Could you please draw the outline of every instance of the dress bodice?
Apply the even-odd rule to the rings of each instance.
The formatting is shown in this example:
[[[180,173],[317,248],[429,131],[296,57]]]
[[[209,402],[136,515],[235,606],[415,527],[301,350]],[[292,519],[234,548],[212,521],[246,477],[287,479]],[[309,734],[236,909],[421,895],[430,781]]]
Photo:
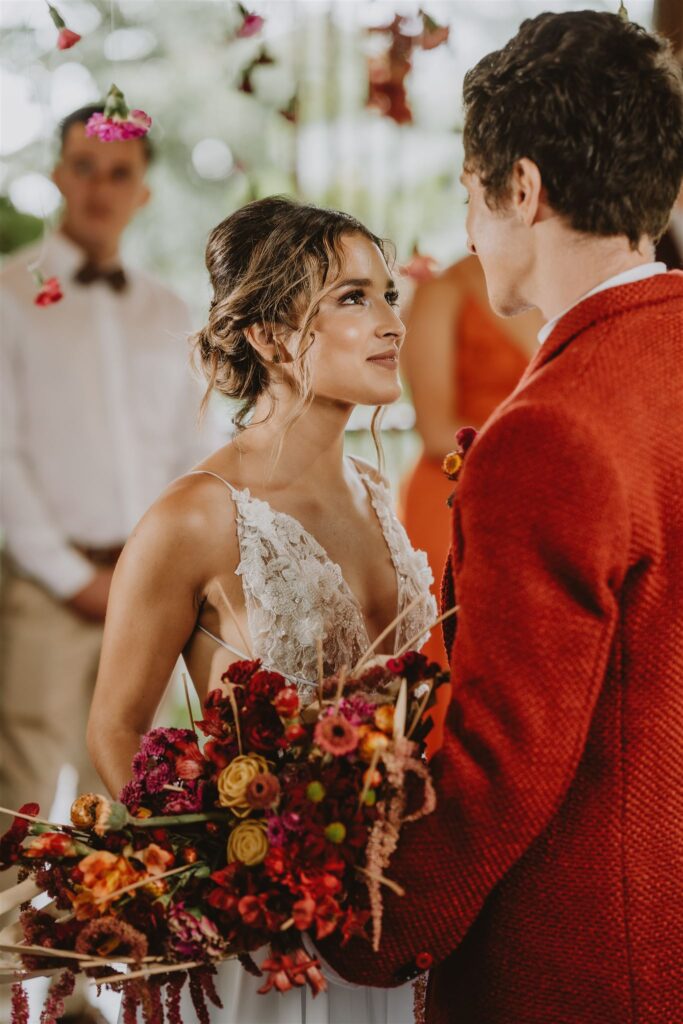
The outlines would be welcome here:
[[[261,658],[264,666],[295,678],[303,699],[311,694],[309,685],[317,678],[317,644],[321,639],[325,673],[337,672],[342,666],[353,667],[371,644],[360,604],[345,580],[340,567],[294,516],[275,510],[267,501],[252,496],[248,489],[237,489],[226,481],[235,505],[240,561],[235,573],[241,576],[253,657]],[[437,616],[436,603],[429,589],[433,578],[424,553],[414,549],[393,510],[390,491],[354,460],[379,522],[396,573],[398,597],[397,614],[405,612],[395,631],[395,652],[413,638],[416,649],[426,640],[429,626]]]

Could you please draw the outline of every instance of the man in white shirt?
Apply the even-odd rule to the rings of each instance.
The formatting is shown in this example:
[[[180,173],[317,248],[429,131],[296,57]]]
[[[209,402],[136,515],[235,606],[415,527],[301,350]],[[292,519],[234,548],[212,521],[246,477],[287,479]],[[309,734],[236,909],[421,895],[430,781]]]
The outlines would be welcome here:
[[[62,125],[62,150],[53,176],[65,199],[61,229],[45,242],[12,256],[0,274],[2,523],[6,568],[0,610],[2,679],[0,729],[0,804],[14,808],[31,799],[40,803],[42,814],[48,816],[61,766],[69,761],[79,773],[78,790],[101,789],[85,751],[85,726],[96,672],[109,587],[117,556],[137,520],[170,480],[191,468],[206,450],[196,422],[200,393],[189,368],[187,336],[190,328],[188,312],[179,297],[144,272],[120,267],[119,242],[124,229],[150,196],[145,177],[151,151],[146,138],[108,143],[86,136],[85,125],[95,107],[74,112]],[[28,267],[39,259],[43,277],[58,276],[64,299],[44,308],[34,303],[36,288]]]

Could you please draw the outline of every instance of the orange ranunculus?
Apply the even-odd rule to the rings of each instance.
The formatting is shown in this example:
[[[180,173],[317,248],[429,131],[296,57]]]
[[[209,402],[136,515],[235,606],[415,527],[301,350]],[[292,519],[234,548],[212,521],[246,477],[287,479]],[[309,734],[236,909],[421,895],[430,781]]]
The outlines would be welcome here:
[[[135,857],[142,861],[148,874],[154,876],[163,874],[173,866],[175,859],[172,853],[165,850],[156,844],[153,843],[144,849],[136,852]]]
[[[87,890],[97,899],[105,897],[141,879],[144,875],[134,869],[128,860],[123,856],[106,851],[98,851],[88,855],[79,862],[79,867],[83,874],[83,888]]]

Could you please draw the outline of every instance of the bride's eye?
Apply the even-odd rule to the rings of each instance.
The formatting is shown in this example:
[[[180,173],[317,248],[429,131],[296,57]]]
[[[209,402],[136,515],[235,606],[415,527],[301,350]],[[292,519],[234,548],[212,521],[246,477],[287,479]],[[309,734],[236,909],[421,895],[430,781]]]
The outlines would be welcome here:
[[[385,297],[388,303],[393,307],[397,307],[399,304],[399,294],[397,290],[391,290],[385,293]]]
[[[339,299],[341,305],[353,305],[357,304],[365,299],[365,293],[361,290],[354,290],[354,291],[347,293]]]

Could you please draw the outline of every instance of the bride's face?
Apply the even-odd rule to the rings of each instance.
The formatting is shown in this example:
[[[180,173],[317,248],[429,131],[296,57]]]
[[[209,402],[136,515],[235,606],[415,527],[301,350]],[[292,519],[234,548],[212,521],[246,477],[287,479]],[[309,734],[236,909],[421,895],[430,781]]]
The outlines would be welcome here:
[[[398,294],[384,258],[378,247],[363,235],[349,234],[342,239],[343,257],[339,274],[329,283],[312,326],[314,337],[310,353],[313,391],[315,396],[346,404],[381,405],[393,402],[402,394],[399,373],[399,353],[405,337],[405,328],[397,313]]]

